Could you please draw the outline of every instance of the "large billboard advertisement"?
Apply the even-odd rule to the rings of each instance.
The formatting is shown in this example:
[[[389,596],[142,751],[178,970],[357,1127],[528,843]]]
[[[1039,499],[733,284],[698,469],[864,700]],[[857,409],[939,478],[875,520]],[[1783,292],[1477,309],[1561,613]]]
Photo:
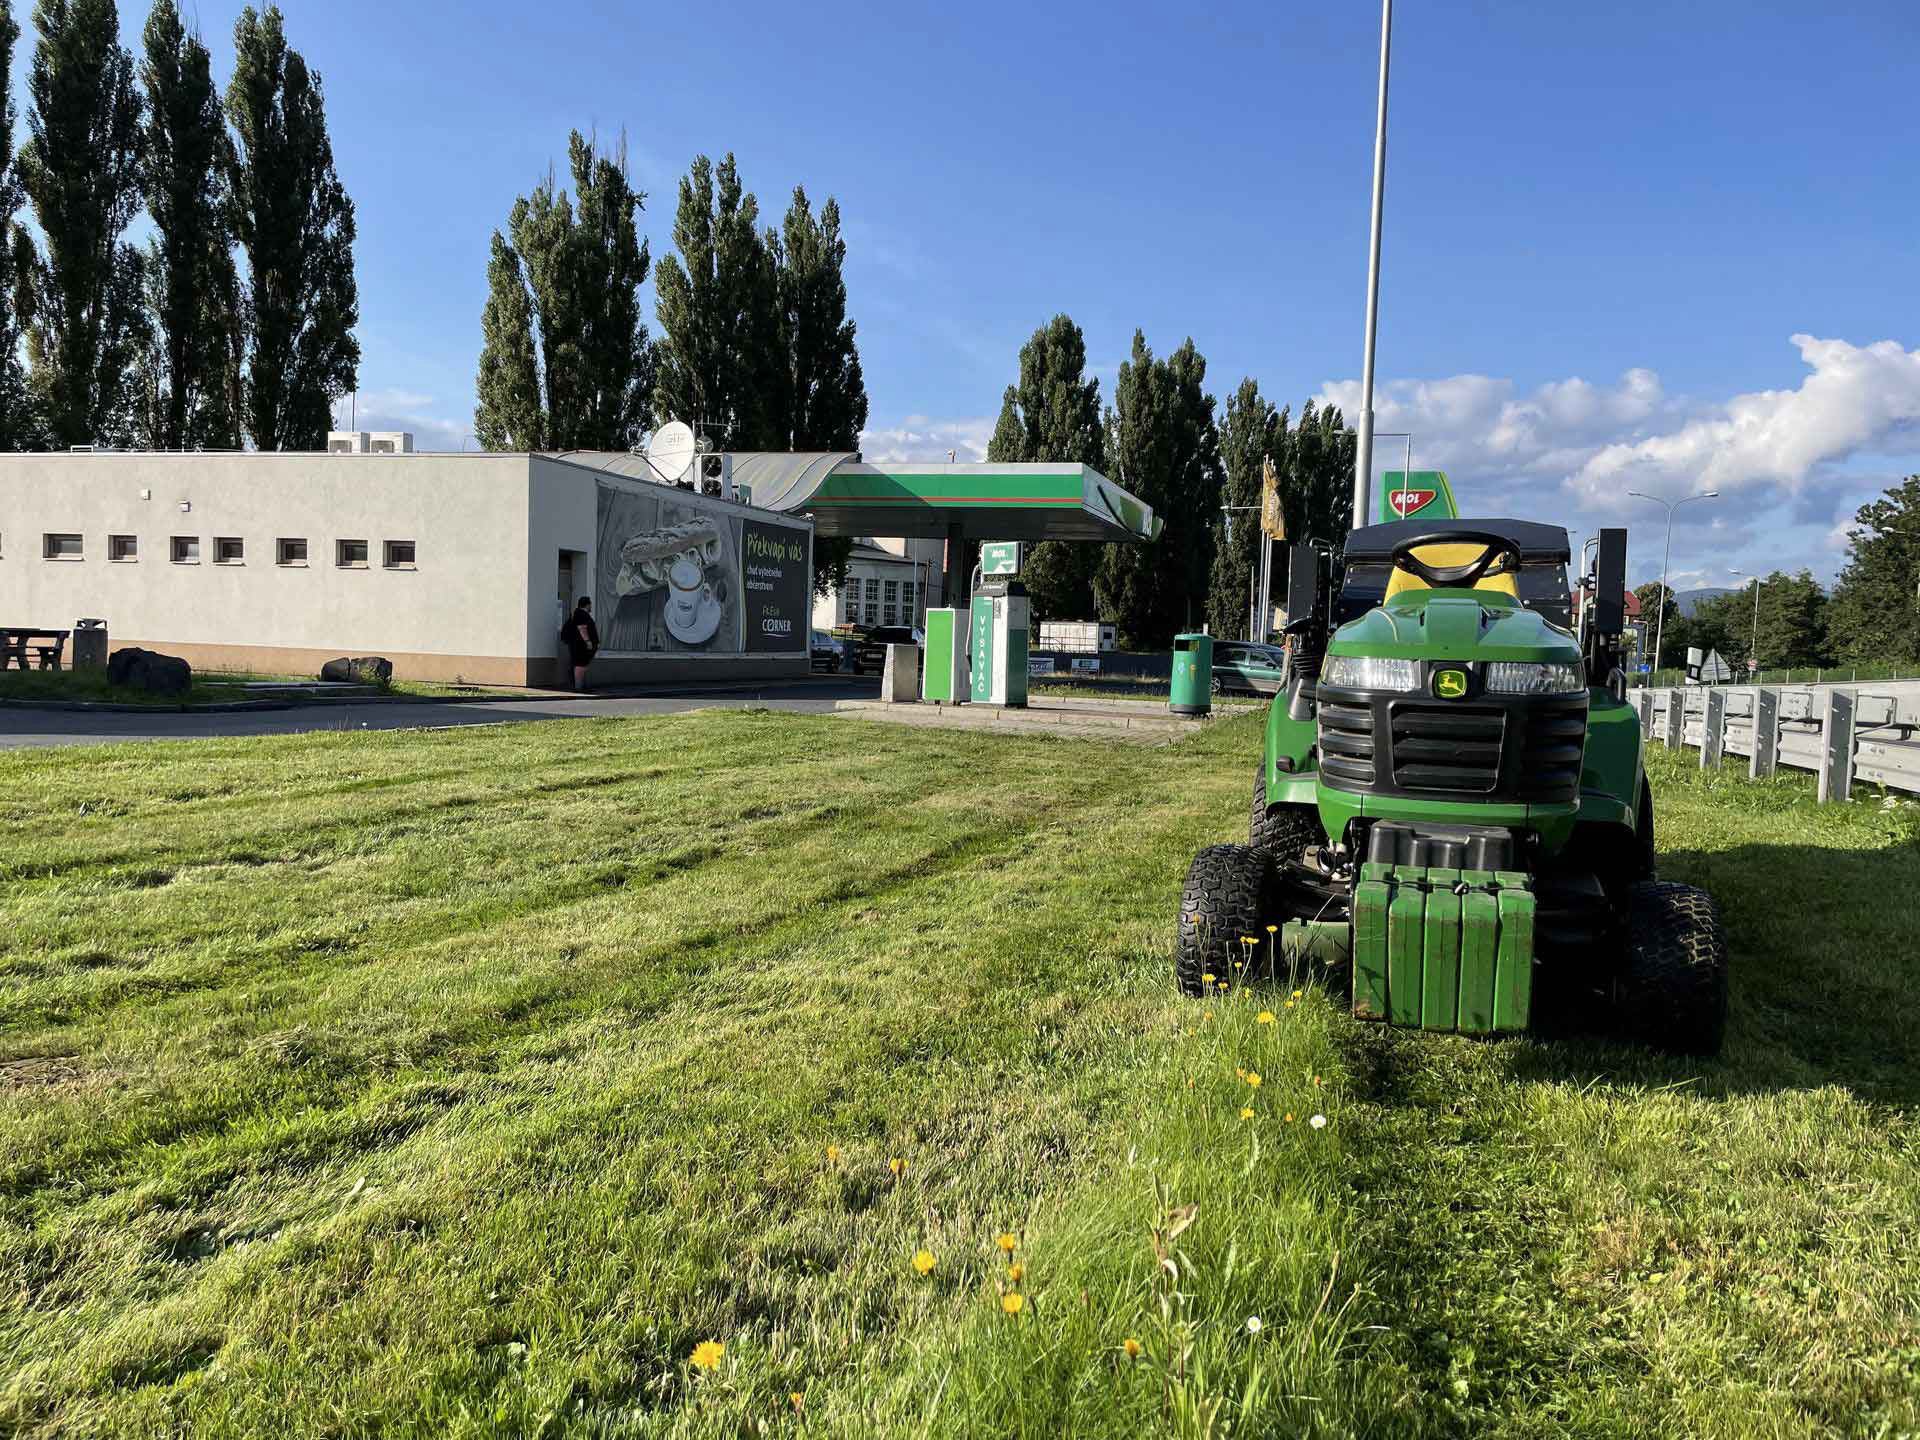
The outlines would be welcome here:
[[[787,651],[806,646],[811,613],[809,537],[805,531],[743,519],[742,546],[745,567],[744,650],[758,653]]]
[[[744,517],[739,506],[669,487],[639,483],[631,488],[603,483],[598,487],[595,606],[604,654],[681,654],[806,653],[808,645],[808,532],[804,527]]]

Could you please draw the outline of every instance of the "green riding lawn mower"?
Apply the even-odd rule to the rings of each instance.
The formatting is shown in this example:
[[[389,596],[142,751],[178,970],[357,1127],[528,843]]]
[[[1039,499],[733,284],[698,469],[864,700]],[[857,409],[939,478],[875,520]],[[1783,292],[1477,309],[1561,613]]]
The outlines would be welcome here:
[[[1263,758],[1254,780],[1249,843],[1206,848],[1192,862],[1181,901],[1176,967],[1179,985],[1194,996],[1304,964],[1349,980],[1355,1018],[1437,1031],[1494,1034],[1597,1020],[1656,1050],[1715,1054],[1725,1027],[1727,948],[1718,909],[1706,892],[1655,878],[1654,815],[1638,718],[1623,696],[1625,530],[1604,530],[1586,549],[1577,635],[1567,571],[1572,557],[1565,529],[1517,520],[1410,519],[1367,526],[1349,534],[1337,583],[1321,547],[1292,546],[1288,586],[1289,682],[1268,713]]]

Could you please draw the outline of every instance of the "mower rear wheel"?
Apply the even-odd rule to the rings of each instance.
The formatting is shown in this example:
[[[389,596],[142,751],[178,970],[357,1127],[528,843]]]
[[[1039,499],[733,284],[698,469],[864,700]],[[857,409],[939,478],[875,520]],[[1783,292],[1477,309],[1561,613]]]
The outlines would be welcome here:
[[[1716,902],[1706,891],[1673,882],[1645,881],[1632,886],[1626,966],[1615,984],[1616,1010],[1625,1033],[1636,1042],[1666,1053],[1707,1056],[1719,1053],[1726,1023],[1728,954],[1724,929]]]
[[[1316,807],[1294,803],[1268,804],[1264,763],[1256,772],[1250,818],[1250,847],[1266,852],[1278,860],[1296,859],[1309,845],[1324,843],[1324,833],[1320,824]]]
[[[1256,978],[1270,969],[1272,947],[1264,930],[1270,903],[1271,871],[1268,855],[1243,845],[1216,845],[1200,851],[1190,866],[1181,900],[1175,967],[1176,980],[1183,992],[1195,997]],[[1249,948],[1241,937],[1257,937],[1258,943]]]

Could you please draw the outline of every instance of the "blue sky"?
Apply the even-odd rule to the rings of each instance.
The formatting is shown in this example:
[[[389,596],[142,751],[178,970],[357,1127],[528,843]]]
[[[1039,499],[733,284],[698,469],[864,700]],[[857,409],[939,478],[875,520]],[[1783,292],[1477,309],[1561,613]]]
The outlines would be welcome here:
[[[324,78],[339,167],[358,207],[363,359],[359,421],[406,423],[426,444],[458,446],[469,429],[488,234],[563,150],[570,126],[626,137],[656,255],[668,249],[675,185],[693,154],[732,151],[771,219],[796,183],[839,200],[848,225],[848,282],[872,403],[869,456],[977,454],[1030,330],[1061,309],[1081,323],[1105,393],[1138,325],[1157,352],[1194,337],[1221,400],[1248,373],[1277,401],[1357,392],[1379,9],[1369,0],[1330,5],[816,5],[288,2],[288,33]],[[1676,583],[1727,583],[1726,566],[1837,566],[1836,526],[1889,480],[1920,466],[1920,116],[1913,102],[1920,12],[1909,0],[1542,4],[1535,0],[1405,0],[1397,7],[1379,360],[1381,429],[1414,429],[1416,466],[1444,465],[1464,502],[1571,525],[1632,522],[1636,579],[1658,568],[1661,512],[1623,493],[1720,487],[1726,499],[1688,507],[1676,547]],[[226,75],[234,4],[201,0],[194,13]],[[145,7],[122,0],[131,44]]]

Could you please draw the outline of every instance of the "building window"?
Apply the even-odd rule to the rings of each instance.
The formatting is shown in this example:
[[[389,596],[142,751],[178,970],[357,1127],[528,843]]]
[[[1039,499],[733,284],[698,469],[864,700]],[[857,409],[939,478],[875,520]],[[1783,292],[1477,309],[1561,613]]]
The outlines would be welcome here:
[[[899,596],[899,581],[891,579],[884,581],[884,600],[890,604],[897,604]]]
[[[367,565],[368,553],[368,542],[363,539],[357,540],[344,539],[336,541],[336,563],[338,567],[363,568]]]
[[[138,561],[138,544],[137,537],[133,535],[109,535],[109,561],[124,562]]]
[[[864,583],[864,596],[865,604],[869,607],[877,606],[880,600],[879,583],[878,578],[867,578]]]
[[[171,536],[170,553],[172,562],[178,564],[198,564],[200,556],[200,545],[198,536]]]
[[[857,590],[857,583],[851,581],[842,597],[842,602],[845,621],[849,623],[858,623],[860,618],[860,606],[855,594]]]
[[[244,564],[244,541],[237,537],[215,537],[214,562],[218,564]]]
[[[889,603],[884,606],[884,616],[883,625],[890,627],[895,626],[899,623],[897,603]]]
[[[415,541],[384,541],[384,567],[390,569],[416,569],[415,550]]]
[[[901,602],[903,610],[909,617],[915,616],[916,584],[912,581],[902,582],[901,591]]]
[[[50,560],[79,560],[83,558],[83,544],[81,535],[68,533],[48,533],[43,536],[43,557]]]
[[[307,542],[305,538],[280,538],[277,543],[277,563],[281,566],[303,567],[307,566]]]

